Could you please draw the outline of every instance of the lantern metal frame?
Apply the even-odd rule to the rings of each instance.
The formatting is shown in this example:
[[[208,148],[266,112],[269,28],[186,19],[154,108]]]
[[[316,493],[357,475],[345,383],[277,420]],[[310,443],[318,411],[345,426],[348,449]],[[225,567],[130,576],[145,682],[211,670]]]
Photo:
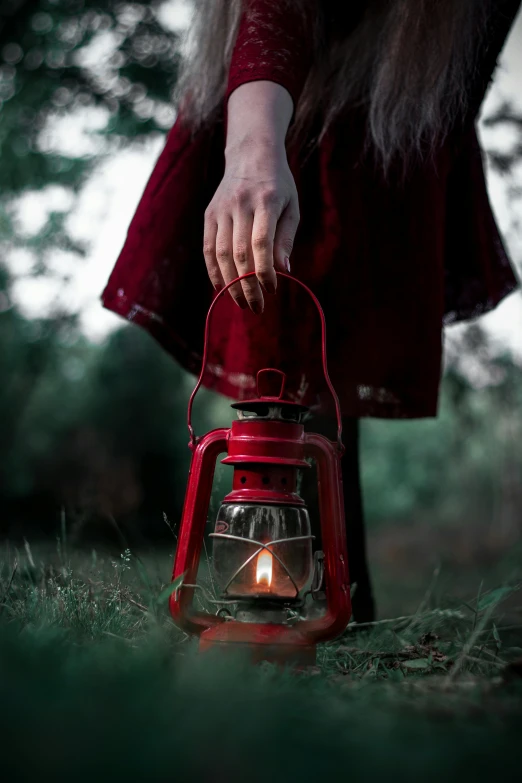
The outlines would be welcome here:
[[[212,314],[217,303],[232,285],[256,274],[252,271],[232,281],[215,296],[207,314],[201,372],[188,402],[187,419],[192,457],[172,577],[173,581],[183,577],[183,582],[170,596],[170,610],[175,623],[186,632],[199,636],[200,651],[223,646],[247,649],[254,660],[268,660],[305,665],[314,663],[316,643],[334,638],[344,631],[352,615],[340,460],[344,452],[340,403],[328,373],[326,351],[326,325],[323,311],[317,298],[305,284],[288,274],[277,272],[278,277],[286,278],[306,291],[316,305],[321,323],[322,366],[326,383],[334,400],[337,423],[337,436],[335,442],[314,432],[305,432],[302,424],[249,418],[235,420],[230,428],[218,428],[200,437],[196,436],[192,424],[192,410],[195,397],[202,384],[207,362],[209,333]],[[282,565],[296,589],[295,599],[279,600],[289,608],[289,622],[243,622],[218,612],[214,614],[193,610],[194,591],[203,586],[197,584],[197,573],[206,527],[216,461],[221,453],[228,455],[221,462],[236,465],[272,465],[296,468],[308,466],[307,459],[312,458],[317,465],[320,520],[322,536],[326,612],[317,618],[295,618],[295,609],[305,601],[287,567],[270,548],[274,544],[314,538],[309,535],[267,542],[262,542],[238,536],[232,538],[257,546],[257,551],[248,558],[228,582],[226,590],[241,571],[263,550],[269,551]],[[258,395],[257,399],[233,404],[237,408],[258,402],[306,409],[284,398],[284,372],[267,368],[283,377],[279,395]],[[305,505],[297,494],[266,492],[266,501],[261,499],[264,490],[258,490],[253,504]],[[211,599],[212,604],[225,606],[242,603],[240,598]],[[220,532],[211,534],[212,538],[231,538]],[[233,502],[235,490],[224,501]],[[246,597],[251,604],[259,599],[254,596]],[[315,592],[308,587],[306,594]]]

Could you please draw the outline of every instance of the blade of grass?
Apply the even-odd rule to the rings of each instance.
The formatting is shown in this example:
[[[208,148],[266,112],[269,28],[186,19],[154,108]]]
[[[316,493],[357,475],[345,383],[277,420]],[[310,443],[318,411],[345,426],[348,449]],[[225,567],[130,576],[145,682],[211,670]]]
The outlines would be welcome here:
[[[18,568],[18,560],[15,559],[14,565],[11,573],[9,581],[1,601],[0,615],[5,607],[5,602],[7,598],[9,593],[16,573]]]
[[[461,653],[454,664],[446,678],[447,684],[451,684],[455,679],[457,675],[461,670],[464,663],[470,652],[474,647],[479,635],[484,631],[497,605],[498,602],[490,605],[484,613],[482,617],[473,630],[468,640],[464,645]]]

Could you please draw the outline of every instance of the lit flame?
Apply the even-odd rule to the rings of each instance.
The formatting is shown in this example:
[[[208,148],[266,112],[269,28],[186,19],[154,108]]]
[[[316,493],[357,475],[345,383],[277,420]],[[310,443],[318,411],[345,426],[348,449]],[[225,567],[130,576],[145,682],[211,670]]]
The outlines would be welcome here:
[[[257,584],[265,584],[270,587],[272,579],[273,564],[272,566],[273,556],[268,550],[264,550],[257,556],[256,579]]]

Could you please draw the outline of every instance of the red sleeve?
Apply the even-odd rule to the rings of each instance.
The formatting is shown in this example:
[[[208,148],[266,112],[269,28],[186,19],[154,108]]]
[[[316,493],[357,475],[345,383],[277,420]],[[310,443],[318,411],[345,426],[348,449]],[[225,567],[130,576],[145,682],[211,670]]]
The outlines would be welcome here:
[[[242,84],[258,80],[268,80],[278,83],[288,90],[296,106],[310,67],[312,49],[310,28],[305,18],[292,5],[281,0],[243,0],[243,12],[237,38],[232,56],[225,102],[233,91]]]

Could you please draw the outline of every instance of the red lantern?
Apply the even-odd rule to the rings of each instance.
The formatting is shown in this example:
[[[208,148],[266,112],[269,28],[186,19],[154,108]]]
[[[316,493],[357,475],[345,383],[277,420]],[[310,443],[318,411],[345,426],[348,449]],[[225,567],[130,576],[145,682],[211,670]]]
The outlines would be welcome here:
[[[343,451],[340,405],[328,375],[326,360],[326,336],[324,314],[314,294],[302,282],[282,273],[277,273],[299,284],[312,297],[321,318],[324,375],[336,405],[338,434],[336,443],[317,433],[305,432],[301,419],[307,408],[285,397],[285,374],[271,367],[257,372],[257,398],[233,404],[240,416],[229,429],[216,429],[201,437],[195,437],[191,422],[192,405],[205,371],[210,318],[216,302],[236,280],[226,286],[214,300],[207,315],[202,371],[187,408],[192,459],[172,578],[184,580],[171,596],[170,609],[176,624],[188,633],[199,635],[200,651],[215,647],[246,648],[255,660],[314,664],[316,644],[340,635],[351,617],[351,607],[340,461]],[[220,594],[210,600],[217,614],[193,610],[194,591],[203,589],[197,583],[197,573],[207,520],[216,460],[224,452],[223,463],[234,466],[233,490],[223,499],[214,529],[212,567]],[[320,520],[324,553],[313,552],[312,537],[307,507],[297,491],[298,471],[309,469],[309,457],[317,462]],[[326,608],[321,617],[309,609],[318,594],[326,595]],[[276,380],[278,390],[268,388]]]

